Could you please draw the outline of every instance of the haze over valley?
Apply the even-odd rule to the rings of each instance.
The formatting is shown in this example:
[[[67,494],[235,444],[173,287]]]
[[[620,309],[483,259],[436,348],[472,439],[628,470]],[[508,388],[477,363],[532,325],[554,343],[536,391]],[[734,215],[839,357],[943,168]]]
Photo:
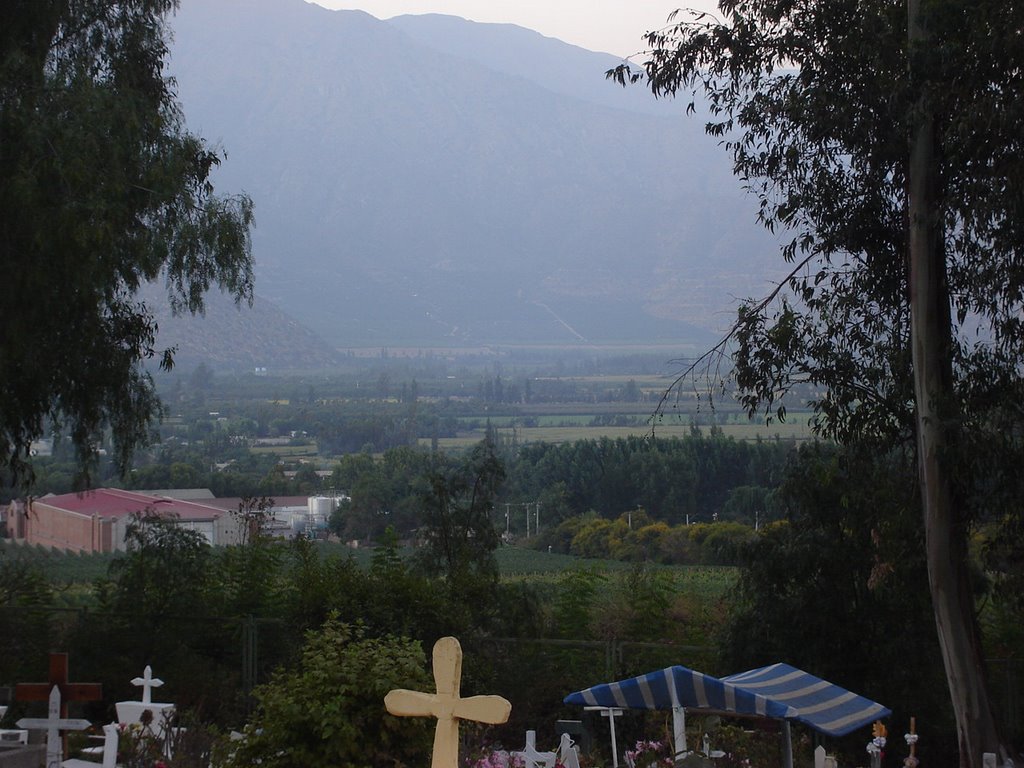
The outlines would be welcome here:
[[[473,347],[481,345],[706,345],[733,319],[737,298],[763,294],[779,263],[774,242],[754,221],[756,203],[732,176],[727,154],[703,133],[703,119],[684,117],[686,100],[658,102],[641,86],[623,90],[603,77],[619,61],[510,25],[479,24],[444,16],[404,16],[385,22],[358,11],[331,11],[300,0],[185,0],[176,18],[171,66],[189,128],[228,153],[216,180],[220,193],[246,192],[254,198],[257,309],[285,313],[321,339],[328,356],[336,349],[389,347]],[[247,362],[260,352],[244,349],[251,329],[208,356],[227,362]],[[185,354],[191,342],[210,347],[200,318],[176,332]]]

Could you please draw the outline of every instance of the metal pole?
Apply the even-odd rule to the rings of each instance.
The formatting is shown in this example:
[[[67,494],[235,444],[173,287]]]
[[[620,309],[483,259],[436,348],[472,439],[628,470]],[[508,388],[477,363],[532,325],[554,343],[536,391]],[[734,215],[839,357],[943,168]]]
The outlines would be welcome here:
[[[679,761],[687,750],[685,727],[685,709],[681,706],[677,706],[672,708],[673,720],[673,737],[674,759]]]

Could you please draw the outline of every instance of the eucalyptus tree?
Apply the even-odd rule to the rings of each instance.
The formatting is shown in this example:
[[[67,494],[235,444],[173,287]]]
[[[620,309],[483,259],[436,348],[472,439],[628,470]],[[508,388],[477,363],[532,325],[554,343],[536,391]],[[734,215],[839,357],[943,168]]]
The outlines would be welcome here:
[[[69,434],[86,481],[107,428],[111,431],[116,460],[123,470],[135,447],[147,439],[149,423],[160,407],[143,362],[155,358],[164,369],[173,363],[173,351],[156,349],[156,321],[136,293],[144,283],[164,278],[174,310],[200,312],[206,290],[217,284],[240,300],[251,300],[252,280],[249,233],[253,206],[246,196],[216,196],[209,177],[221,157],[186,130],[173,85],[163,69],[168,50],[166,21],[177,0],[13,0],[0,4],[0,269],[0,302],[5,316],[0,328],[0,460],[20,481],[32,478],[28,460],[30,444],[50,427]]]
[[[966,539],[979,496],[986,495],[986,470],[978,471],[986,435],[1018,435],[1024,338],[1024,138],[1020,132],[1024,107],[1024,9],[1019,4],[952,0],[719,0],[720,16],[693,15],[648,35],[649,57],[640,71],[625,64],[610,73],[621,82],[644,79],[658,96],[700,95],[709,112],[707,128],[732,155],[735,173],[759,201],[759,218],[766,227],[786,234],[782,254],[790,270],[776,291],[742,306],[732,333],[687,374],[714,371],[720,358],[731,353],[740,397],[749,411],[785,416],[780,397],[798,383],[814,386],[817,430],[840,441],[885,447],[901,444],[915,446],[933,608],[959,736],[962,765],[980,765],[982,751],[1003,752],[985,684],[967,565]]]
[[[500,536],[493,517],[494,503],[505,477],[505,468],[497,454],[493,438],[489,432],[487,437],[475,446],[461,459],[437,466],[428,478],[429,488],[424,494],[421,517],[422,525],[420,532],[424,544],[417,552],[417,561],[422,572],[429,576],[445,578],[453,594],[469,595],[486,600],[496,587],[498,579],[498,568],[494,553],[500,544]]]

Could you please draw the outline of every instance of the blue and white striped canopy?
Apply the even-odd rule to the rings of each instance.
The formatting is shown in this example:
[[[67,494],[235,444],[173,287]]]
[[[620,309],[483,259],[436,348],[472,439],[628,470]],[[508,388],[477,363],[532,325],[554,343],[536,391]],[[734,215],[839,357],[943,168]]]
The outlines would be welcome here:
[[[597,685],[568,695],[563,700],[565,704],[635,709],[671,709],[675,707],[710,710],[735,714],[785,719],[797,715],[790,706],[744,689],[714,677],[700,673],[682,666],[677,665],[622,681]]]
[[[891,710],[879,704],[787,664],[779,663],[726,677],[722,681],[745,691],[765,697],[778,704],[790,707],[796,712],[786,718],[803,723],[824,734],[837,737],[845,735],[876,720],[891,715]]]

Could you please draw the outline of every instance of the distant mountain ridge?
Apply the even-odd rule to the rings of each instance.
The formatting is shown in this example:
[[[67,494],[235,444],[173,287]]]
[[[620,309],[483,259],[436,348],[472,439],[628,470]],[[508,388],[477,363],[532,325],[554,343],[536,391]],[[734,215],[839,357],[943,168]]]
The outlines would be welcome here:
[[[175,364],[179,369],[188,370],[201,362],[215,365],[218,369],[249,370],[268,367],[276,371],[283,369],[320,369],[333,367],[338,361],[337,352],[314,333],[270,302],[257,295],[251,308],[245,303],[238,305],[226,294],[214,291],[205,296],[205,311],[199,316],[173,315],[163,287],[153,284],[143,289],[142,296],[158,325],[158,341],[160,349],[175,347]]]
[[[741,193],[722,150],[703,134],[701,121],[680,117],[684,105],[658,102],[640,88],[622,90],[603,79],[617,58],[580,49],[512,25],[478,24],[444,16],[404,16],[385,22],[359,11],[330,11],[301,0],[184,0],[177,17],[171,65],[189,127],[228,152],[216,179],[220,192],[246,190],[256,201],[255,254],[258,292],[335,347],[547,343],[586,344],[646,341],[705,343],[730,319],[735,296],[762,294],[776,246],[753,222],[755,203]]]

